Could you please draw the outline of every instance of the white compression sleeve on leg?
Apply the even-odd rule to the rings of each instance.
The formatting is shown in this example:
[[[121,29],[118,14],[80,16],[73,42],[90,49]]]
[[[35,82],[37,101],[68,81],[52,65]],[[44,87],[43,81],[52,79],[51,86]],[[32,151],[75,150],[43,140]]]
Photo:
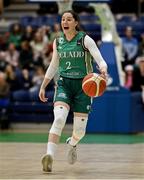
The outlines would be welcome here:
[[[58,105],[54,107],[54,121],[50,130],[50,133],[55,134],[59,136],[61,136],[61,133],[64,126],[66,122],[66,121],[69,111],[65,106],[61,105]]]
[[[78,116],[74,117],[74,118],[73,133],[71,139],[69,143],[70,145],[74,146],[84,137],[86,130],[87,123],[88,117],[76,117]]]

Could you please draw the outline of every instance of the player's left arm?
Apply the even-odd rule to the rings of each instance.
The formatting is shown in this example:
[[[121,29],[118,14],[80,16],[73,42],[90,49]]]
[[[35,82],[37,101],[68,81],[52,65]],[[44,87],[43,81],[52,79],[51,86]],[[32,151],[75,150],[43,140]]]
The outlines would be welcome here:
[[[99,69],[102,74],[106,79],[107,75],[107,71],[108,67],[107,64],[103,58],[95,42],[92,38],[87,35],[86,35],[84,39],[84,44],[86,48],[87,48],[94,59],[98,65],[99,67]]]

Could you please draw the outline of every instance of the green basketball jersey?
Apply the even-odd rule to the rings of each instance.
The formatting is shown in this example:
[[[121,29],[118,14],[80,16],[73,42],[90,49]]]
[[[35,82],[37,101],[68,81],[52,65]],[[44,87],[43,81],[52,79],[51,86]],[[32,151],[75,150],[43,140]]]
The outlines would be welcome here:
[[[59,75],[69,78],[73,78],[77,79],[82,78],[87,74],[93,71],[92,63],[92,59],[90,54],[88,50],[84,47],[84,38],[86,34],[85,33],[80,31],[77,34],[71,41],[68,41],[65,37],[63,33],[62,34],[61,36],[57,38],[57,49],[59,57]]]

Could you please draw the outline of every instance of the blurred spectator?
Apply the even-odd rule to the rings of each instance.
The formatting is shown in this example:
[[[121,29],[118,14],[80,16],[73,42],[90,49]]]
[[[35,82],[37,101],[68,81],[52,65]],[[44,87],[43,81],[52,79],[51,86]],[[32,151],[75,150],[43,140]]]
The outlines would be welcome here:
[[[5,52],[4,51],[0,51],[0,71],[4,71],[5,67],[6,67],[7,63],[4,58],[5,58]]]
[[[144,56],[144,33],[141,34],[141,39],[139,45],[139,54],[140,56]]]
[[[20,25],[21,24],[14,24],[12,27],[11,31],[10,32],[8,40],[8,44],[11,43],[13,43],[18,50],[20,49],[21,40],[22,36],[22,29]]]
[[[131,90],[131,89],[133,85],[133,65],[128,65],[126,66],[125,67],[125,87]]]
[[[4,52],[4,51],[0,53],[0,59],[11,65],[14,67],[18,67],[19,63],[19,52],[17,51],[14,43],[10,43],[6,52]]]
[[[132,27],[128,26],[127,26],[125,30],[125,37],[122,38],[123,51],[125,59],[122,63],[123,68],[124,70],[124,67],[128,64],[134,64],[135,62],[135,58],[137,57],[138,53],[138,42],[136,38],[134,36],[133,38]]]
[[[53,46],[50,45],[46,46],[45,51],[43,55],[43,64],[46,69],[49,65],[51,61],[52,57],[52,47]]]
[[[9,34],[7,33],[0,35],[0,49],[1,51],[5,51],[7,48],[7,43],[8,39],[7,41]]]
[[[42,34],[40,32],[36,32],[34,36],[34,41],[33,39],[30,43],[31,48],[32,47],[33,56],[34,64],[37,65],[43,65],[43,61],[42,57],[45,51],[45,49],[47,45],[47,44],[44,40]]]
[[[30,42],[33,38],[33,32],[34,34],[33,29],[31,25],[27,25],[29,26],[26,26],[23,34],[22,35],[21,41],[26,41]]]
[[[9,85],[6,80],[5,78],[5,74],[2,72],[0,72],[0,128],[3,129],[7,129],[9,127],[8,114],[9,98]]]
[[[0,72],[0,99],[7,98],[9,97],[9,85],[6,80],[5,74],[2,72]]]
[[[30,101],[29,89],[32,87],[32,79],[31,75],[27,69],[23,69],[22,72],[21,76],[19,76],[19,77],[18,81],[19,79],[20,89],[18,90],[13,92],[13,96],[12,97],[14,101],[24,101],[22,102],[26,101]]]
[[[36,68],[35,66],[35,71],[32,78],[32,87],[30,88],[30,92],[34,92],[34,91],[38,92],[42,82],[44,78],[44,74],[45,74],[43,67],[39,66],[37,66]]]
[[[30,73],[27,69],[23,69],[22,72],[21,77],[19,77],[20,84],[20,88],[23,90],[29,90],[32,86],[33,85],[32,82],[32,78]]]
[[[50,39],[50,37],[49,39],[50,35],[49,32],[50,34],[50,29],[48,25],[48,27],[46,26],[40,26],[42,27],[38,28],[37,33],[40,33],[43,39],[43,42],[47,44],[49,43]]]
[[[43,40],[46,44],[45,48],[44,48],[42,56],[43,62],[44,67],[45,67],[47,68],[50,63],[52,55],[53,47],[53,42],[52,44],[50,40],[51,38],[51,27],[49,26],[42,26],[39,30],[39,31],[42,35],[43,36]]]
[[[21,87],[20,86],[17,75],[14,69],[14,67],[9,64],[6,66],[6,67],[4,72],[6,77],[6,81],[7,81],[10,87],[10,93],[12,93],[12,92],[17,90]]]
[[[34,66],[33,59],[33,53],[28,41],[23,41],[21,44],[21,48],[20,52],[19,61],[20,68],[22,69],[26,68],[24,69],[32,70]]]
[[[133,85],[131,89],[133,91],[138,91],[142,92],[142,86],[144,86],[144,56],[140,57],[138,57],[136,61],[136,64],[133,71]]]
[[[60,36],[62,32],[61,29],[61,27],[59,23],[55,23],[53,27],[53,30],[51,34],[51,38],[50,39],[51,43],[53,43],[54,39]]]
[[[29,97],[31,101],[39,101],[38,92],[39,94],[39,89],[41,85],[44,78],[45,74],[44,68],[40,66],[36,66],[38,67],[35,67],[35,73],[33,75],[32,81],[33,85],[29,90]],[[52,80],[47,88],[46,95],[49,99],[49,101],[53,101],[54,87],[54,81]]]
[[[51,26],[47,25],[46,26],[42,26],[42,28],[43,34],[47,36],[50,41],[51,31]]]

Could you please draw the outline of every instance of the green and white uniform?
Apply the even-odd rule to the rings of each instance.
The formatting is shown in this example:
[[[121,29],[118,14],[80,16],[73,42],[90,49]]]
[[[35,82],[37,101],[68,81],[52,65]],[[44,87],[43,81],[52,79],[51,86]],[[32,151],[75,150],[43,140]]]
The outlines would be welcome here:
[[[72,107],[74,112],[79,112],[88,113],[90,109],[91,103],[91,98],[86,95],[85,94],[82,89],[82,81],[86,74],[87,74],[93,71],[92,60],[91,56],[89,52],[84,46],[84,41],[85,33],[83,32],[78,32],[76,36],[70,41],[67,41],[67,40],[63,34],[62,35],[62,36],[57,39],[57,50],[59,57],[59,73],[60,77],[58,81],[58,86],[56,90],[56,94],[54,100],[55,101],[62,101],[68,104]]]
[[[67,40],[64,35],[63,35],[57,39],[57,49],[59,57],[59,74],[62,76],[67,78],[78,79],[82,78],[87,74],[93,71],[92,64],[92,60],[91,56],[89,52],[84,46],[84,38],[86,34],[83,32],[79,32],[71,41],[67,41]]]
[[[59,79],[57,83],[57,87],[55,93],[54,101],[61,101],[65,102],[71,106],[72,107],[73,107],[74,112],[79,112],[88,113],[91,105],[91,98],[84,94],[82,90],[82,81],[85,75],[91,72],[93,72],[92,59],[95,61],[100,69],[104,67],[107,68],[107,65],[101,54],[94,41],[94,40],[83,32],[78,32],[76,36],[70,41],[67,40],[63,34],[53,42],[53,54],[51,62],[46,72],[45,77],[51,80],[54,76],[56,73],[58,69],[59,71]]]

